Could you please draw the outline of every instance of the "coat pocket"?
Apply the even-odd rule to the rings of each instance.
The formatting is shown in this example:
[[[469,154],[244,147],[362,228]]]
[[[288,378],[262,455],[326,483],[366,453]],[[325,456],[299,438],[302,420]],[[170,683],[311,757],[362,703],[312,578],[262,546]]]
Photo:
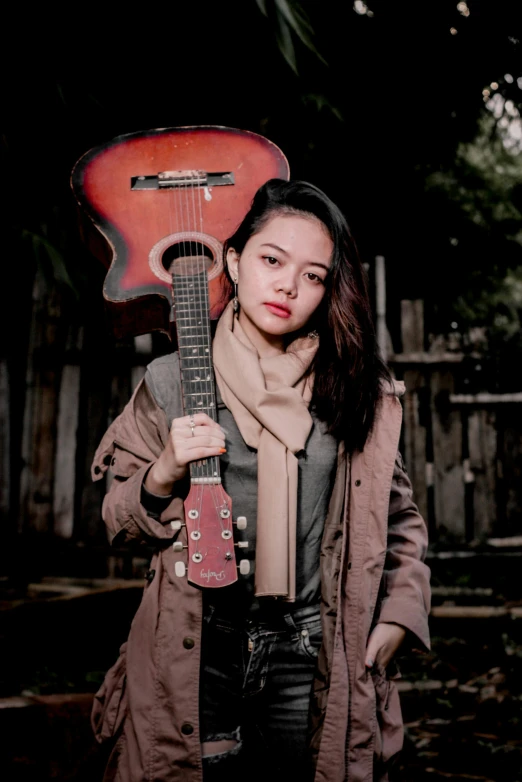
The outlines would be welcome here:
[[[372,677],[376,694],[376,703],[377,725],[375,744],[376,759],[385,764],[389,762],[403,748],[404,733],[399,693],[395,681],[387,677],[386,671],[377,664],[372,672]]]
[[[103,743],[117,734],[122,726],[127,709],[128,700],[126,686],[126,642],[120,647],[120,654],[115,664],[110,668],[105,677],[103,684],[95,695],[91,715],[91,724],[95,738],[99,743]]]

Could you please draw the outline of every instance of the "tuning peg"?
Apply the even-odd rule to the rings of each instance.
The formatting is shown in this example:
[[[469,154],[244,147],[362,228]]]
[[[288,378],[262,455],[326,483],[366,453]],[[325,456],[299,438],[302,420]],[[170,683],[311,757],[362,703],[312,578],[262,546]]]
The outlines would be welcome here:
[[[238,530],[242,530],[246,529],[247,525],[247,520],[245,516],[238,516],[236,522],[234,522]]]
[[[241,575],[248,575],[250,572],[250,561],[246,559],[242,559],[244,560],[240,560],[239,564],[239,568],[238,568]]]
[[[182,527],[187,526],[178,520],[174,521],[170,521],[170,525],[173,531],[179,531]]]
[[[181,541],[175,541],[173,544],[173,550],[176,552],[180,552],[184,549],[189,547],[188,546],[183,544]]]
[[[240,541],[234,544],[234,545],[239,548],[246,549],[248,548],[248,541]]]
[[[184,577],[186,574],[186,568],[185,563],[181,561],[177,561],[175,564],[175,575],[178,577]]]

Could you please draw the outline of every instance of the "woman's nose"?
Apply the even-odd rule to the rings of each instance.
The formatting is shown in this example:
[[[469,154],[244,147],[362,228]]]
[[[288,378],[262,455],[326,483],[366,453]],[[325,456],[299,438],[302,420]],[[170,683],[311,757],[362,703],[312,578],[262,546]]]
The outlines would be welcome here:
[[[287,274],[278,279],[277,290],[283,292],[289,296],[295,296],[297,291],[297,285],[294,274]]]

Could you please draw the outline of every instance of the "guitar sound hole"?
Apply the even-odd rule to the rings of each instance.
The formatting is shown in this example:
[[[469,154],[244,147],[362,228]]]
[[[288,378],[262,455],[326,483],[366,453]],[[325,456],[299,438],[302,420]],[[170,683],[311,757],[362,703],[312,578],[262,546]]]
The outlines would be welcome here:
[[[169,273],[184,276],[200,273],[204,270],[209,271],[214,262],[214,255],[211,249],[202,242],[192,241],[188,241],[178,242],[171,245],[166,249],[162,255],[162,264]]]

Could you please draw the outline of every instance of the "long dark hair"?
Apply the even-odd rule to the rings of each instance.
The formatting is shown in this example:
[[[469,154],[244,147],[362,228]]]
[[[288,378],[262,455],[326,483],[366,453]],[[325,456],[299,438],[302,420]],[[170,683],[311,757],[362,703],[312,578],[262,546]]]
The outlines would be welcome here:
[[[390,381],[390,375],[378,351],[365,271],[346,220],[339,208],[317,187],[307,182],[296,180],[271,179],[261,186],[254,197],[249,211],[233,235],[225,242],[224,253],[232,247],[240,256],[249,238],[259,232],[272,217],[283,214],[298,214],[315,217],[324,224],[333,242],[332,262],[325,282],[326,290],[321,303],[307,325],[307,330],[314,329],[319,333],[319,348],[310,369],[314,374],[314,388],[311,406],[318,417],[327,423],[329,431],[344,443],[347,453],[362,450],[373,425],[382,390],[383,381]]]

